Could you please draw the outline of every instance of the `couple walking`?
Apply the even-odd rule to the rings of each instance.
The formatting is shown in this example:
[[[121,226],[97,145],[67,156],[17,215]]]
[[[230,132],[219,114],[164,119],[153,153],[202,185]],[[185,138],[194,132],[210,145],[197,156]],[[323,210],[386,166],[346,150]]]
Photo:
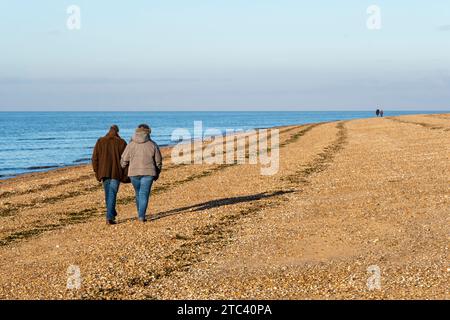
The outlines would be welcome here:
[[[150,138],[151,128],[146,124],[140,124],[136,130],[129,144],[119,136],[119,129],[117,125],[112,125],[106,136],[99,138],[95,146],[92,157],[92,164],[97,180],[102,182],[104,187],[106,206],[106,224],[116,224],[116,199],[120,183],[127,183],[131,182],[135,191],[136,204],[139,221],[146,222],[146,213],[152,185],[159,177],[162,167],[162,157],[158,145]]]

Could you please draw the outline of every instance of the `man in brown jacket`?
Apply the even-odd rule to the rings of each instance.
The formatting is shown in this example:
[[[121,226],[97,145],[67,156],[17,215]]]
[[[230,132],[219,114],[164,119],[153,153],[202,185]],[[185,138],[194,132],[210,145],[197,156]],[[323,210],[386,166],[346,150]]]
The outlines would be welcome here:
[[[95,146],[92,157],[92,164],[97,180],[102,182],[104,188],[106,205],[107,209],[106,216],[107,224],[115,224],[115,218],[117,214],[115,207],[116,205],[116,198],[120,183],[124,178],[124,169],[121,168],[120,162],[121,156],[125,149],[127,144],[119,135],[119,129],[117,125],[112,125],[106,136],[99,138]]]

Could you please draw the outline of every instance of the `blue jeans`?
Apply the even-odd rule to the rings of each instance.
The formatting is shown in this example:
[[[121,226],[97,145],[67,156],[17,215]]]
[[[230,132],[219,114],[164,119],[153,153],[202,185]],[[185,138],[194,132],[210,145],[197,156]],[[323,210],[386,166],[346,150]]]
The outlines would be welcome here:
[[[136,204],[138,215],[140,220],[144,220],[146,216],[146,211],[148,206],[148,202],[150,195],[151,187],[153,182],[154,176],[133,176],[129,178],[135,190],[136,200]]]
[[[111,179],[103,179],[103,184],[105,195],[106,208],[107,208],[106,218],[109,220],[114,220],[117,213],[115,208],[116,204],[116,199],[119,188],[120,182],[119,180]]]

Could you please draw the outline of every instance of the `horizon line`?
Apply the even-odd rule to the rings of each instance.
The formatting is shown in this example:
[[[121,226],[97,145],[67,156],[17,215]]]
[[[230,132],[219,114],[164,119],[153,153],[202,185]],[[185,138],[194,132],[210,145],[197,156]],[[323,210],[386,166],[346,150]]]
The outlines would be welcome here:
[[[204,109],[196,110],[163,110],[159,109],[153,110],[71,110],[73,109],[65,110],[50,110],[46,109],[40,110],[0,110],[0,113],[13,112],[19,113],[26,112],[82,112],[86,113],[107,112],[130,112],[128,113],[139,112],[369,112],[377,109],[376,107],[371,109],[331,109],[313,110],[309,109],[297,110],[288,110],[284,109],[280,110],[256,110],[252,109],[246,110],[225,110],[221,109],[215,110],[202,110]],[[428,112],[450,112],[450,108],[448,109],[433,109],[429,110],[423,109],[398,109],[378,108],[385,110],[383,111],[400,112],[425,111]]]

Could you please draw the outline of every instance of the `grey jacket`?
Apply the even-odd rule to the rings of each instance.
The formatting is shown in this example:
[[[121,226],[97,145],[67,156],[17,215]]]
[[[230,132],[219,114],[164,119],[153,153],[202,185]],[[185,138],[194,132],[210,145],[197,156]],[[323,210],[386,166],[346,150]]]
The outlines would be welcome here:
[[[150,138],[149,134],[144,130],[137,129],[131,141],[127,146],[121,157],[121,165],[124,169],[129,164],[128,172],[128,176],[132,177],[135,176],[153,176],[158,178],[162,168],[162,157],[158,145],[152,140]]]

